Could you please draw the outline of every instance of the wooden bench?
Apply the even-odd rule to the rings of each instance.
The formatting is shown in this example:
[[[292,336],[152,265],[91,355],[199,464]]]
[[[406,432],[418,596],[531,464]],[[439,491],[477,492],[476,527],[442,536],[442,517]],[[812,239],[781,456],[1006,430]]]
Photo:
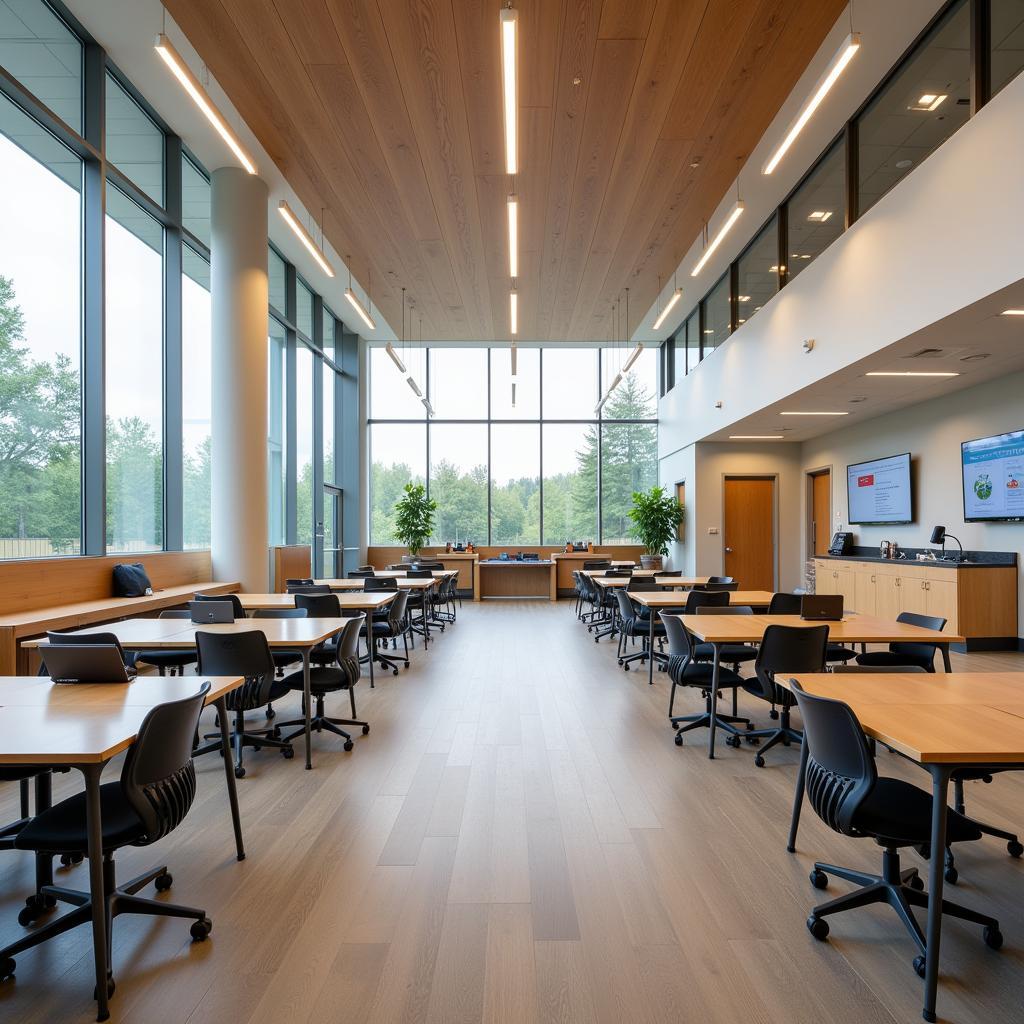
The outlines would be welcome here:
[[[188,602],[197,591],[222,594],[240,590],[239,582],[213,581],[209,551],[193,552],[161,552],[133,555],[47,559],[0,562],[0,675],[28,674],[34,669],[35,656],[20,648],[21,640],[55,630],[74,628],[156,613]],[[112,596],[112,569],[115,564],[127,561],[142,561],[153,586],[154,594],[133,598]]]

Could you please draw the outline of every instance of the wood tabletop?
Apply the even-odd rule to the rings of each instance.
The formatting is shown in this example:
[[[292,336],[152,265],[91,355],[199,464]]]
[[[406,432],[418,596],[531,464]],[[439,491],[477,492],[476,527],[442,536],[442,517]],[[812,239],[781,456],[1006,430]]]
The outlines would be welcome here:
[[[683,588],[691,588],[705,585],[708,581],[708,577],[678,577],[655,575],[654,580],[656,586],[670,588],[674,587]],[[631,578],[593,574],[591,578],[596,585],[603,588],[618,588],[630,585]],[[638,572],[632,576],[642,576],[649,579],[650,574]]]
[[[356,577],[343,579],[335,578],[314,579],[314,583],[318,585],[327,585],[335,589],[348,589],[353,586],[362,587],[365,577]],[[404,580],[408,579],[407,571],[391,570],[381,570],[374,573],[374,578],[382,578]],[[433,580],[438,580],[446,577],[458,575],[459,570],[454,569],[432,571]],[[415,578],[413,579],[426,580],[426,577]]]
[[[161,703],[194,695],[205,677],[151,677],[126,684],[89,685],[55,684],[43,677],[1,677],[0,685],[0,764],[75,764],[102,763],[129,747],[134,742],[143,721],[152,708]],[[205,702],[210,703],[243,683],[242,677],[209,677],[212,686]]]
[[[342,609],[375,610],[392,602],[395,597],[395,591],[370,591],[355,590],[337,592],[336,596]],[[286,609],[295,607],[294,595],[278,593],[240,593],[236,595],[240,600],[245,610],[270,609]],[[261,624],[268,620],[260,619]]]
[[[300,618],[268,619],[241,619],[231,623],[195,624],[185,620],[132,619],[70,633],[113,632],[124,647],[132,649],[190,649],[196,646],[195,632],[227,634],[257,630],[264,633],[270,645],[276,647],[311,647],[328,639],[343,628],[345,619],[336,618]],[[45,637],[23,642],[24,647],[45,647],[47,643]],[[176,631],[170,629],[171,625],[178,627]]]
[[[847,643],[927,642],[940,644],[961,643],[965,638],[955,634],[852,612],[845,614],[841,621],[816,622],[802,619],[799,615],[770,615],[736,616],[708,614],[704,615],[681,615],[684,625],[691,634],[701,640],[714,643],[759,642],[768,625],[784,625],[808,628],[824,624],[829,626],[829,642]]]
[[[1021,673],[873,674],[796,674],[799,684],[809,692],[843,701],[852,708],[867,734],[921,763],[1024,764],[1024,677]],[[779,675],[779,682],[788,686],[788,680]]]
[[[669,592],[629,591],[627,595],[638,603],[650,608],[659,609],[685,606],[687,594]],[[773,594],[768,591],[734,591],[729,593],[729,604],[739,606],[766,607],[770,604]],[[777,617],[773,616],[772,621]]]
[[[382,573],[375,578],[389,579],[400,589],[407,590],[424,590],[432,588],[438,584],[440,578],[436,575],[432,578],[410,578],[398,575],[390,575]],[[342,592],[359,591],[364,589],[364,578],[354,579],[315,580],[316,585],[328,585],[332,590]]]

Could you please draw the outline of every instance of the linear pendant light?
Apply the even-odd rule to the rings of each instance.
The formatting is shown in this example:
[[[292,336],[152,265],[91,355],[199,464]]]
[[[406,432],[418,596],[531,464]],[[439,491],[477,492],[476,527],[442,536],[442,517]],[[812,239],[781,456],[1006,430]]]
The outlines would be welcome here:
[[[627,359],[622,368],[622,376],[628,375],[632,367],[641,354],[644,348],[643,343],[637,343],[637,344],[633,351]]]
[[[387,353],[401,374],[406,375],[408,372],[404,363],[398,355],[391,342],[387,341],[385,348]]]
[[[296,216],[286,200],[280,200],[278,207],[279,213],[326,275],[332,279],[335,275],[333,268],[317,245],[309,232]]]
[[[745,208],[744,203],[738,199],[726,220],[705,250],[703,254],[691,272],[691,277],[696,277],[722,242]]]
[[[651,329],[657,331],[665,321],[671,311],[682,297],[683,292],[681,288],[676,288],[668,302],[657,317]]]
[[[514,337],[518,332],[518,296],[517,291],[513,290],[510,293],[510,332]]]
[[[804,103],[785,135],[782,142],[762,168],[762,173],[768,175],[773,172],[822,102],[843,71],[861,47],[861,39],[859,33],[850,33],[832,58],[808,99]]]
[[[349,283],[344,295],[370,330],[376,330],[376,326],[368,308],[362,303],[352,288],[351,256],[345,258],[349,271]],[[367,293],[367,305],[372,307],[372,301],[368,288]],[[392,359],[396,361],[396,365],[401,364],[392,352]],[[405,373],[404,366],[399,365],[401,372]],[[388,348],[392,347],[388,342]],[[403,306],[403,317],[404,315],[404,304]]]
[[[255,175],[257,171],[256,165],[234,134],[201,83],[192,73],[183,59],[165,34],[161,33],[156,37],[155,50],[190,97],[231,150],[248,173]]]
[[[510,277],[518,278],[518,200],[515,194],[508,196],[507,205],[508,223],[509,269]]]
[[[517,69],[516,65],[517,51],[517,11],[509,7],[500,11],[502,82],[504,113],[504,126],[506,161],[506,173],[516,175],[518,166],[517,153]]]

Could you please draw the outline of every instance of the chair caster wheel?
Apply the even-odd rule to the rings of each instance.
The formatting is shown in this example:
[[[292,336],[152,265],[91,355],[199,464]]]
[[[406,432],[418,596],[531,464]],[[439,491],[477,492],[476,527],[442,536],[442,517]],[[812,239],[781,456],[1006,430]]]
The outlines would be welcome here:
[[[67,867],[79,864],[83,862],[84,858],[82,854],[74,853],[76,854],[62,854],[60,857],[60,862],[63,867]]]
[[[918,955],[912,962],[913,969],[918,976],[923,979],[925,977],[926,969],[926,958],[922,955]]]
[[[236,779],[241,779],[245,777],[246,773],[246,768],[239,766],[235,766],[234,772]]]
[[[270,706],[266,711],[265,715],[266,719],[270,720],[276,718],[276,711]]]
[[[683,737],[681,733],[677,732],[674,738],[675,745],[682,747],[683,745]]]
[[[919,891],[923,891],[925,888],[924,880],[919,875],[915,874],[909,881],[909,886],[913,889]]]
[[[162,892],[167,891],[172,887],[173,881],[172,874],[165,872],[156,877],[154,881],[155,888],[157,892]]]
[[[288,747],[282,748],[282,754],[283,758],[288,760],[293,759],[294,755],[294,751],[292,747]]]
[[[35,909],[29,906],[25,906],[19,911],[17,919],[19,924],[23,927],[27,927],[35,921],[39,915]]]
[[[815,868],[809,875],[810,882],[814,888],[821,890],[827,889],[828,883],[828,877],[822,870]]]
[[[1015,858],[1020,858],[1024,853],[1024,845],[1015,839],[1007,843],[1007,851],[1009,855]]]
[[[779,713],[776,709],[772,709],[769,713],[770,719],[775,720],[779,720]]]
[[[392,674],[397,677],[399,674],[399,670],[396,668],[394,668]]]
[[[368,734],[370,730],[370,726],[367,724],[362,726],[362,735],[365,735],[364,736]]]
[[[949,884],[953,885],[957,884],[958,878],[959,877],[958,870],[954,867],[948,867],[944,872],[945,881]]]
[[[1003,944],[1003,936],[998,927],[986,926],[983,931],[983,938],[985,943],[990,949],[999,950]]]
[[[205,917],[202,921],[197,921],[191,926],[190,933],[193,941],[198,942],[205,941],[209,936],[212,930],[212,920]]]
[[[0,962],[0,982],[14,977],[16,966],[16,961],[12,958],[8,957]]]
[[[755,758],[754,762],[757,767],[762,768],[765,766],[765,760],[759,753]]]
[[[352,740],[348,740],[344,742],[343,748],[346,752],[350,752],[353,748],[354,745]]]
[[[829,934],[829,926],[827,921],[812,914],[807,920],[807,927],[813,937],[820,941],[825,941]]]
[[[108,1001],[114,994],[116,987],[114,980],[109,974],[106,981],[107,995]],[[94,987],[93,994],[93,999],[96,1000],[98,996],[96,987]]]
[[[741,742],[738,736],[729,736],[726,741],[727,745],[734,748],[738,748],[741,746]]]

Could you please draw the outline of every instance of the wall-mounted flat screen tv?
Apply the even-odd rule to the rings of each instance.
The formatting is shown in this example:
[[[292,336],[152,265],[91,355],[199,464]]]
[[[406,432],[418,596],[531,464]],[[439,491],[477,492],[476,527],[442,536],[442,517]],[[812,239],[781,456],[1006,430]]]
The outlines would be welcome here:
[[[847,466],[847,475],[849,524],[870,525],[906,524],[913,521],[911,474],[910,470],[911,458],[908,453]]]
[[[1024,522],[1024,429],[965,442],[961,446],[964,514],[965,522]]]

